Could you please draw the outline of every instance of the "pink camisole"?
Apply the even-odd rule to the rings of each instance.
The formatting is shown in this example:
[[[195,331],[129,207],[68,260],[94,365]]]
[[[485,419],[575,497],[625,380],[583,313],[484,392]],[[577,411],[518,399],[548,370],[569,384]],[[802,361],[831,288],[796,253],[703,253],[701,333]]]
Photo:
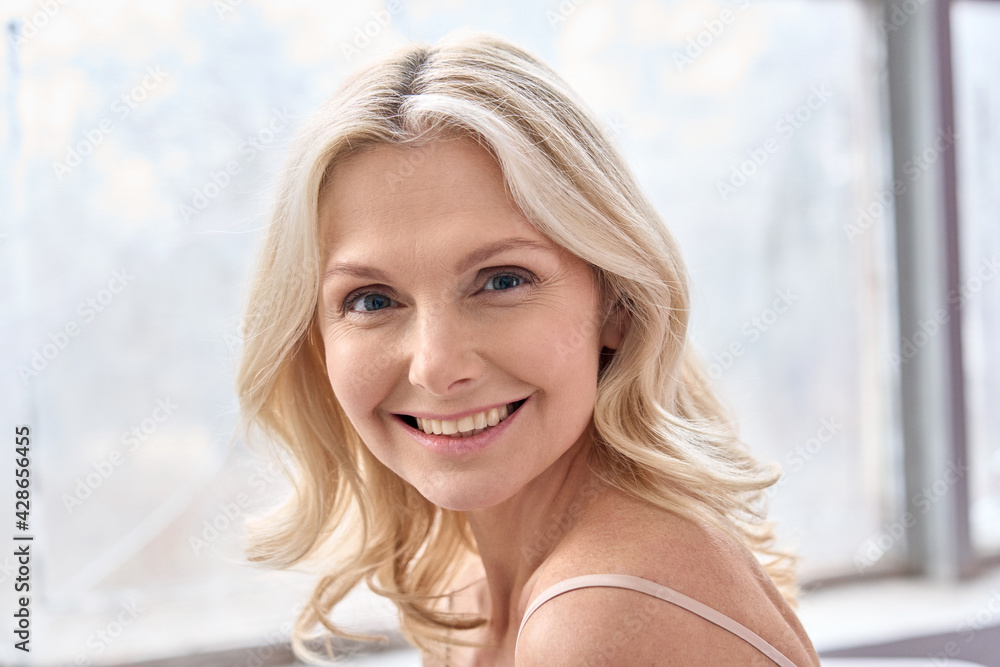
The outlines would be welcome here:
[[[552,585],[535,598],[528,608],[521,622],[517,637],[518,641],[527,619],[543,604],[554,597],[575,589],[590,587],[611,587],[635,590],[660,599],[683,608],[728,631],[746,641],[781,667],[797,667],[793,662],[755,633],[727,616],[702,603],[669,588],[644,578],[621,574],[589,574],[570,578]]]

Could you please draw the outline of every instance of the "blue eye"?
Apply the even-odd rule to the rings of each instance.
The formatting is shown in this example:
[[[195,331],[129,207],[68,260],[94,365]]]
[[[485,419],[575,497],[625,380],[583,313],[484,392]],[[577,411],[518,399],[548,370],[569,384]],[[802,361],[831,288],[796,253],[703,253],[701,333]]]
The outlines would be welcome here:
[[[498,272],[489,277],[486,283],[487,288],[492,285],[497,285],[493,282],[498,278],[502,279],[501,284],[506,285],[503,287],[495,287],[486,291],[507,291],[511,288],[518,286],[522,283],[527,282],[531,282],[527,278],[518,273],[506,272]],[[511,278],[521,282],[517,285],[511,285]]]
[[[352,312],[372,312],[375,310],[381,310],[383,306],[387,306],[391,299],[382,294],[375,292],[369,292],[357,295],[345,302],[345,311],[349,310]],[[358,302],[373,307],[373,310],[365,310],[358,311],[354,310],[354,305]]]

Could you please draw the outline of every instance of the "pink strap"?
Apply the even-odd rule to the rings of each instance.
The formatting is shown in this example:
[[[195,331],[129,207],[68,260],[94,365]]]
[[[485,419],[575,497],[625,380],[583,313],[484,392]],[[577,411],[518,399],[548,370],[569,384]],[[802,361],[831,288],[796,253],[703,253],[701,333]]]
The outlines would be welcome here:
[[[620,574],[592,574],[573,577],[557,583],[547,589],[534,600],[523,617],[517,636],[518,642],[522,630],[529,617],[543,604],[554,597],[572,590],[588,587],[610,587],[636,590],[676,605],[696,614],[745,640],[781,667],[797,667],[794,663],[758,635],[739,623],[706,605],[669,588],[640,577]]]

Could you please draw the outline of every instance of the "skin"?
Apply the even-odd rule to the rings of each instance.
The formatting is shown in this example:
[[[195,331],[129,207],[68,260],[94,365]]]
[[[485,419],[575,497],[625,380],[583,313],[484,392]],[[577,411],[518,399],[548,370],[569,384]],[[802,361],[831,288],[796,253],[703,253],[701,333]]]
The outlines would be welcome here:
[[[664,548],[699,558],[662,535],[680,535],[679,519],[628,498],[594,478],[585,461],[593,442],[592,417],[601,349],[617,350],[629,324],[621,310],[605,313],[590,265],[548,240],[525,219],[506,191],[501,170],[489,153],[469,138],[436,139],[419,147],[376,146],[338,163],[320,199],[319,218],[325,235],[326,271],[347,261],[381,270],[384,279],[333,273],[325,277],[318,310],[328,373],[334,395],[374,456],[436,505],[465,513],[476,538],[482,560],[471,564],[463,580],[479,583],[453,600],[455,609],[475,611],[491,619],[488,627],[467,637],[493,644],[486,650],[452,650],[450,664],[514,665],[514,639],[527,605],[545,586],[583,571],[621,571],[621,562],[636,566],[628,570],[667,585],[679,583],[663,579]],[[587,648],[588,627],[617,605],[634,610],[641,593],[587,588],[560,596],[540,608],[526,625],[517,654],[517,664],[576,664],[546,653],[569,644]],[[420,412],[443,415],[528,398],[509,428],[487,448],[458,458],[436,453],[419,444],[393,415]],[[540,247],[513,247],[458,271],[456,265],[471,252],[492,242],[512,238],[530,239]],[[649,620],[685,629],[691,621],[663,602],[649,607]],[[708,632],[728,659],[747,657],[744,645]],[[663,527],[660,544],[649,544],[651,524]],[[675,664],[663,662],[634,662],[625,646],[619,664]],[[349,304],[342,307],[360,291],[372,293]],[[705,540],[688,529],[691,544]],[[621,538],[626,527],[635,533],[627,541]],[[646,641],[647,650],[657,651],[656,641]],[[704,635],[704,620],[693,626]]]

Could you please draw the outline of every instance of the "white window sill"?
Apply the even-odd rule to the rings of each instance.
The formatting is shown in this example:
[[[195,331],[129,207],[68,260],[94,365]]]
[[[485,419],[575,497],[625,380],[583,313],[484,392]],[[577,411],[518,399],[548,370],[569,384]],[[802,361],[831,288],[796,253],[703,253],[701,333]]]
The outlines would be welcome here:
[[[1000,565],[986,570],[973,579],[957,583],[945,583],[916,578],[894,578],[833,586],[817,590],[801,596],[798,613],[818,652],[892,641],[925,635],[961,632],[980,627],[1000,625]]]

